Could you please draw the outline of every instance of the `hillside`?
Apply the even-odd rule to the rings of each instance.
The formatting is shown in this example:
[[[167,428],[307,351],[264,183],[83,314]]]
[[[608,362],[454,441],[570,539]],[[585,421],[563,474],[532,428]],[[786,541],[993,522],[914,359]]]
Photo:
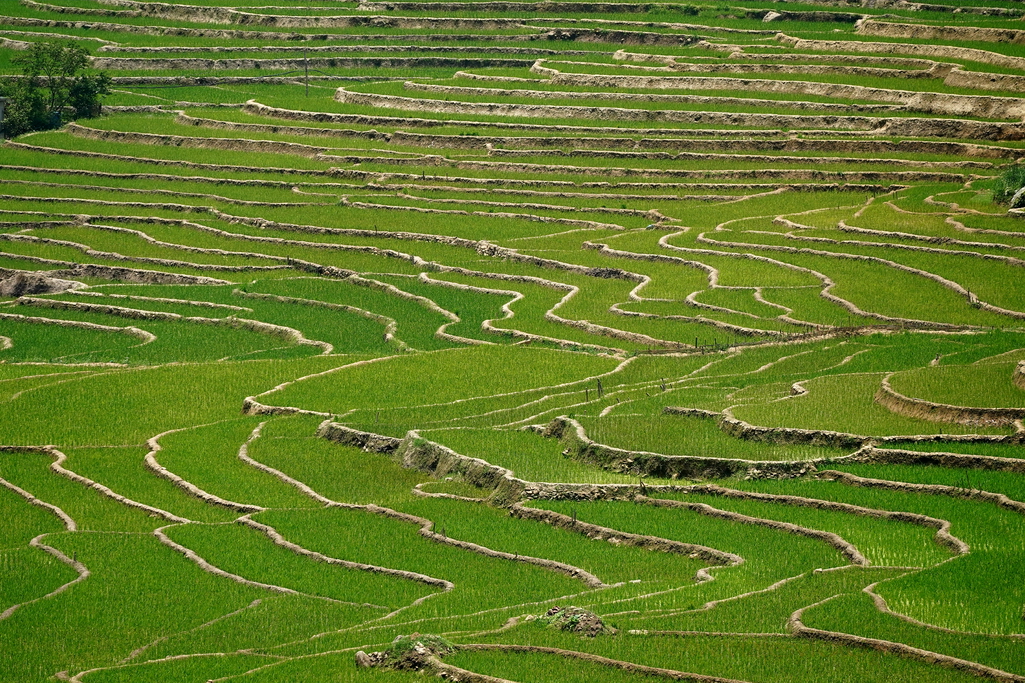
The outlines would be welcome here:
[[[419,680],[417,671],[463,681],[786,683],[1025,681],[1025,212],[1009,203],[1025,152],[1025,7],[1011,0],[736,2],[258,0],[10,0],[0,7],[0,75],[17,79],[35,44],[79,45],[88,51],[88,73],[111,76],[101,115],[11,137],[0,145],[0,602],[0,681],[317,683]]]

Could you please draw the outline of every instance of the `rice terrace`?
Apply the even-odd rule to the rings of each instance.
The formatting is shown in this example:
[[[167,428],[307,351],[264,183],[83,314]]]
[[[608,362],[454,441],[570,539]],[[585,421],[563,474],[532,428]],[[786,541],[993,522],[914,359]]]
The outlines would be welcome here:
[[[924,683],[1025,679],[1025,2],[1006,0],[188,0],[4,0],[0,5],[0,611],[0,683],[363,683],[444,680],[481,682]]]

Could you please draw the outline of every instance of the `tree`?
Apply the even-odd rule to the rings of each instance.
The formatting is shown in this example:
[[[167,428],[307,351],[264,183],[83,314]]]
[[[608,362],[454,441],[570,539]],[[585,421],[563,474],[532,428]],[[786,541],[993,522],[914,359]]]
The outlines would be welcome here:
[[[35,87],[26,79],[12,79],[0,89],[0,94],[9,98],[9,103],[6,108],[3,123],[3,134],[7,137],[14,137],[35,130],[42,130],[47,128],[50,122],[43,93],[39,88]]]
[[[47,108],[50,112],[60,112],[69,103],[71,87],[77,74],[88,65],[89,59],[88,50],[73,41],[33,42],[28,50],[12,59],[13,64],[21,67],[25,78],[35,82],[36,86],[48,91]]]
[[[100,96],[110,93],[111,79],[105,72],[94,75],[79,75],[72,84],[69,93],[69,104],[73,110],[73,118],[92,118],[100,115],[101,111]]]
[[[59,127],[67,114],[71,119],[98,116],[101,108],[100,97],[110,92],[111,78],[104,73],[88,75],[81,72],[90,64],[88,51],[73,40],[33,43],[29,49],[13,58],[11,62],[22,68],[23,76],[9,80],[0,87],[0,93],[10,99],[3,125],[4,134],[11,137],[35,130],[44,130]]]

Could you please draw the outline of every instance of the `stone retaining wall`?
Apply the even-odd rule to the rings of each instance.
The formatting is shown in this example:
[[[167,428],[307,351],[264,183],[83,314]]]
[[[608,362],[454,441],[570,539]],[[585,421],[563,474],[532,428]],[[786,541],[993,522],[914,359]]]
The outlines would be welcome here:
[[[604,485],[561,483],[531,482],[517,478],[510,470],[489,463],[483,460],[459,454],[446,447],[418,436],[417,432],[410,432],[402,439],[361,431],[327,420],[319,427],[318,436],[338,443],[389,456],[405,467],[426,472],[439,478],[456,473],[469,483],[491,493],[485,500],[492,504],[508,507],[521,500],[557,500],[561,499],[580,500],[595,500],[619,497],[626,499],[644,490],[655,490],[635,485]],[[676,490],[676,487],[654,487],[660,490]]]
[[[808,445],[838,448],[857,449],[863,447],[868,439],[863,436],[826,430],[812,430],[796,428],[756,426],[734,417],[727,409],[719,419],[719,428],[732,437],[753,441],[777,444]]]

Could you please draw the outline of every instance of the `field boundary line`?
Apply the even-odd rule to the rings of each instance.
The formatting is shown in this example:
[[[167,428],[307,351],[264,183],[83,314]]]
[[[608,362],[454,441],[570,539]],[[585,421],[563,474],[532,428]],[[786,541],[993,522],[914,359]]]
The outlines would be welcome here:
[[[458,646],[458,650],[477,651],[487,651],[492,650],[514,652],[550,654],[572,659],[576,659],[608,667],[648,676],[700,683],[747,683],[743,680],[684,672],[626,662],[588,653],[549,647],[529,645],[501,644],[467,644]]]
[[[193,429],[199,426],[190,426],[192,427],[179,428],[168,430],[148,439],[146,443],[149,449],[144,459],[144,465],[158,476],[168,480],[188,494],[210,504],[226,508],[243,514],[263,511],[267,508],[256,505],[244,504],[228,500],[207,492],[164,467],[157,460],[155,455],[164,449],[159,442],[160,438],[172,434]]]
[[[819,606],[839,596],[835,595],[818,602],[801,608],[792,613],[787,622],[787,629],[796,637],[814,639],[877,650],[920,661],[966,672],[984,678],[1017,683],[1025,683],[1025,677],[967,660],[891,641],[806,627],[802,620],[805,611]]]
[[[74,579],[63,584],[54,590],[44,595],[25,602],[13,605],[0,614],[0,621],[8,618],[20,608],[46,599],[61,593],[89,577],[91,573],[87,567],[75,558],[69,558],[59,550],[42,542],[49,533],[43,533],[30,540],[29,545],[40,549],[54,557],[77,572],[78,576]],[[0,478],[0,484],[10,487],[8,483]],[[69,529],[72,533],[76,529]]]
[[[167,521],[178,523],[188,523],[193,521],[165,510],[136,501],[115,492],[105,485],[65,468],[63,464],[67,461],[68,456],[54,447],[46,447],[47,452],[55,461],[50,465],[50,469],[58,474],[86,487],[97,491],[103,495],[129,507],[139,509],[152,515],[160,517]]]

